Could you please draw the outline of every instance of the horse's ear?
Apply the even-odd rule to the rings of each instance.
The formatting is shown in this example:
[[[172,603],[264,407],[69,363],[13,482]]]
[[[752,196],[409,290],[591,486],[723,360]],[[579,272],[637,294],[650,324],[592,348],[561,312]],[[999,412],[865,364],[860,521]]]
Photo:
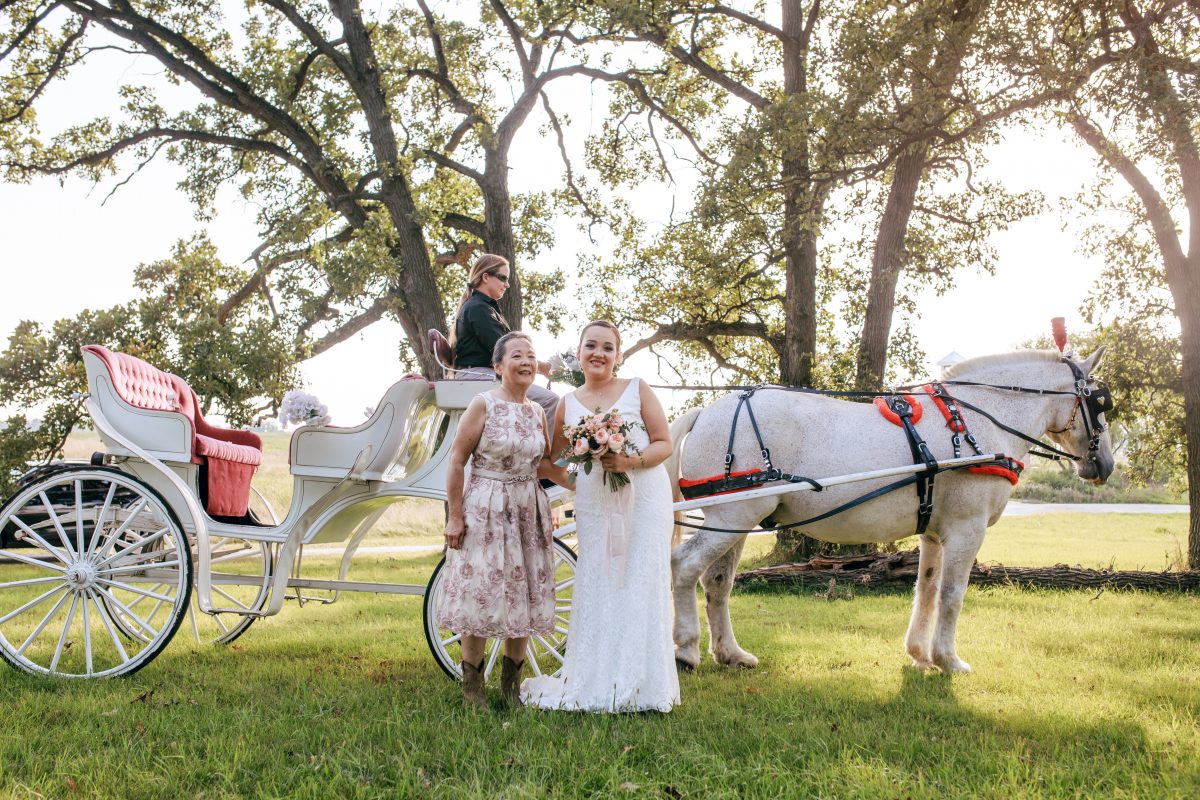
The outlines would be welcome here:
[[[1085,368],[1085,374],[1090,374],[1094,372],[1099,365],[1103,357],[1106,350],[1106,345],[1101,345],[1098,349],[1091,354],[1084,362]]]

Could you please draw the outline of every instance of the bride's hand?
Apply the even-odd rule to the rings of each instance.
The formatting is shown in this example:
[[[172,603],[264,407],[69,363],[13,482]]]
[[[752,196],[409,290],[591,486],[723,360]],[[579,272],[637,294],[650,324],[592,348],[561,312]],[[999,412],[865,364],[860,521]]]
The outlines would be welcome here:
[[[609,472],[624,472],[644,466],[641,457],[622,454],[615,454],[610,452],[603,455],[600,459],[601,464],[604,469]]]

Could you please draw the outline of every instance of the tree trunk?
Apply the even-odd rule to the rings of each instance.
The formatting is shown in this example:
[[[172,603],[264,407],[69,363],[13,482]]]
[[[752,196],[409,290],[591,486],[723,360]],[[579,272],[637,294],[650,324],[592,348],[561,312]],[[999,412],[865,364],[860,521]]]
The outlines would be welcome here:
[[[905,237],[926,161],[928,146],[922,143],[912,147],[897,160],[888,197],[876,237],[866,309],[858,351],[856,385],[859,390],[879,390],[884,384],[884,376],[898,280],[906,261]]]
[[[485,251],[506,258],[510,265],[510,283],[504,297],[498,302],[501,312],[513,330],[521,329],[523,322],[523,296],[521,276],[516,259],[515,240],[513,236],[511,198],[507,183],[508,159],[493,150],[487,154],[484,180],[480,187],[482,191],[484,204]]]
[[[1182,378],[1184,403],[1184,432],[1186,439],[1188,494],[1190,510],[1188,541],[1188,564],[1191,569],[1200,569],[1200,322],[1196,318],[1196,310],[1200,308],[1200,252],[1193,252],[1173,275],[1168,271],[1168,279],[1181,329]]]
[[[795,115],[784,114],[788,121],[788,143],[795,137],[795,146],[788,149],[790,156],[783,158],[781,166],[781,184],[783,195],[782,243],[785,254],[785,320],[784,341],[780,361],[780,381],[786,385],[810,386],[812,382],[812,371],[815,358],[817,321],[816,308],[817,247],[816,218],[820,211],[820,203],[812,185],[809,159],[807,114],[799,110]],[[804,15],[800,0],[782,0],[784,101],[803,105],[807,90],[806,53],[801,47],[804,22]]]

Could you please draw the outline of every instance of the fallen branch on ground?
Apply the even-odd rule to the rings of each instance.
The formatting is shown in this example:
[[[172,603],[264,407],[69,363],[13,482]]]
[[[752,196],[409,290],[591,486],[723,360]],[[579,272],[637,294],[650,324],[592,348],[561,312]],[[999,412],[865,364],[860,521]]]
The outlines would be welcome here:
[[[769,566],[739,573],[734,580],[741,585],[763,583],[773,586],[808,585],[826,585],[831,581],[863,587],[880,587],[912,584],[917,577],[919,556],[917,549],[887,554],[875,553],[835,557],[818,556],[805,562]],[[1162,591],[1192,591],[1200,589],[1200,570],[1169,572],[1099,570],[1061,564],[1048,567],[1008,567],[998,564],[986,565],[977,563],[972,566],[970,583],[976,585],[1010,585],[1046,588],[1114,588]]]

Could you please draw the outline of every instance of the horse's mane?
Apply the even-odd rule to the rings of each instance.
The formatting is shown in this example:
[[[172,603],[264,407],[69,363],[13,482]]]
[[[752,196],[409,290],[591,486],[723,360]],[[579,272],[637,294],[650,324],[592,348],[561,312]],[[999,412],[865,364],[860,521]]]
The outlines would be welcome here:
[[[945,379],[960,377],[977,369],[992,366],[1001,366],[1021,364],[1032,362],[1041,363],[1056,363],[1061,359],[1061,355],[1056,351],[1050,350],[1018,350],[1012,352],[982,356],[964,360],[947,367],[943,375]]]

